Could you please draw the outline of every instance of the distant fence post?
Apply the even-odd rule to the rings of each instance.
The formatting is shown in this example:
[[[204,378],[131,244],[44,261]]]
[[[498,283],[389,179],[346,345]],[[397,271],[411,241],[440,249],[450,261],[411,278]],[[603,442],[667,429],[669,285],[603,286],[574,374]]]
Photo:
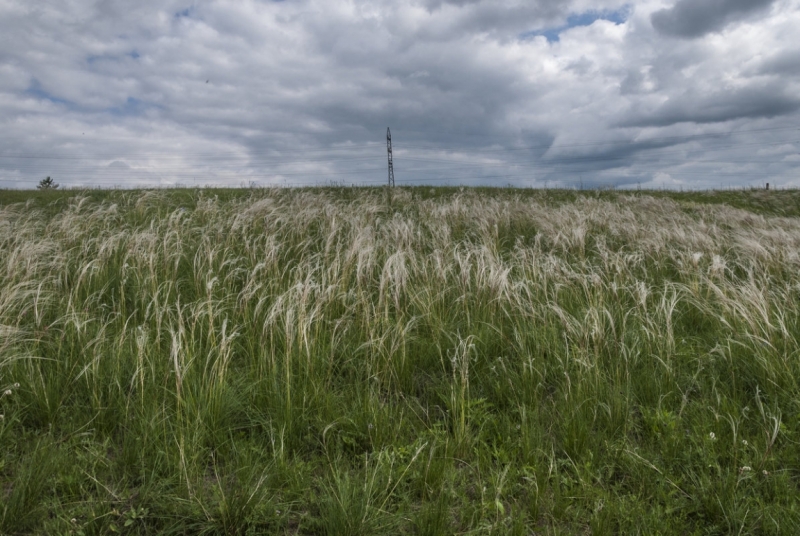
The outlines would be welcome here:
[[[766,189],[768,192],[769,188],[769,183],[766,183]]]

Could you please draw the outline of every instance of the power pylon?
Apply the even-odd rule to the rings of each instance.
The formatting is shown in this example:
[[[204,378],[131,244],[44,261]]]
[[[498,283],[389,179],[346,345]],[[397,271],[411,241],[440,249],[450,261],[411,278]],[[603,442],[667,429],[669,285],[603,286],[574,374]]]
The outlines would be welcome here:
[[[387,142],[388,164],[388,187],[394,187],[395,183],[393,165],[392,144],[391,133],[389,128],[387,128]]]

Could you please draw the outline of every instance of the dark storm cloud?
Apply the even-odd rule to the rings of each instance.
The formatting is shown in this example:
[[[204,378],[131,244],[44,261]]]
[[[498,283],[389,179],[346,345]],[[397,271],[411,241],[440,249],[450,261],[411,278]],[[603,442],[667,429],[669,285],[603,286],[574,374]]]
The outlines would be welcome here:
[[[687,122],[702,124],[725,122],[739,119],[772,118],[791,114],[800,108],[800,96],[787,91],[785,87],[775,84],[766,86],[702,93],[696,90],[690,90],[675,96],[649,114],[640,110],[634,112],[635,118],[621,122],[621,126],[633,126],[644,127],[653,126],[662,127]]]
[[[796,49],[783,51],[764,60],[756,71],[759,74],[764,74],[784,76],[796,76],[800,75],[800,50]]]
[[[652,13],[651,20],[654,28],[660,33],[664,35],[687,38],[698,38],[708,33],[721,30],[729,24],[747,17],[756,12],[763,11],[775,2],[775,0],[678,0],[673,7]]]

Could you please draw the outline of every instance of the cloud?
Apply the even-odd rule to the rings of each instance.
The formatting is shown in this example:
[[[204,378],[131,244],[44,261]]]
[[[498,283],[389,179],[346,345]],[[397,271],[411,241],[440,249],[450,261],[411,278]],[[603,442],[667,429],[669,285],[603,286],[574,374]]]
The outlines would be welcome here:
[[[525,32],[520,37],[524,39],[539,36],[543,36],[550,42],[559,41],[561,32],[569,29],[584,26],[590,26],[598,20],[605,21],[609,21],[615,24],[621,24],[625,22],[631,13],[631,8],[628,4],[618,9],[609,11],[599,11],[593,10],[575,14],[570,14],[567,18],[565,24],[559,26]]]
[[[762,61],[759,67],[756,71],[757,74],[777,75],[781,76],[792,75],[796,76],[800,74],[800,50],[795,48],[781,51]]]
[[[747,18],[756,13],[765,11],[776,0],[678,0],[671,8],[660,10],[652,14],[651,19],[653,27],[661,34],[670,36],[686,38],[697,38],[712,32],[721,30],[731,23]]]
[[[633,114],[636,118],[621,122],[622,126],[655,126],[662,127],[684,122],[701,123],[713,123],[726,122],[744,118],[752,119],[785,116],[800,109],[800,98],[780,85],[770,84],[765,86],[703,92],[692,89],[671,98],[650,113],[638,110]]]
[[[63,185],[274,184],[310,184],[337,181],[377,185],[385,180],[385,131],[392,126],[397,183],[436,183],[552,185],[647,183],[657,172],[698,185],[751,180],[744,164],[731,171],[731,160],[758,165],[777,184],[797,171],[795,162],[768,162],[758,151],[787,140],[785,128],[800,119],[796,96],[800,82],[791,37],[800,23],[796,0],[762,5],[761,17],[728,1],[712,26],[746,18],[752,25],[731,25],[725,33],[678,40],[654,27],[651,19],[684,20],[689,5],[682,1],[665,11],[661,0],[630,3],[623,0],[409,0],[297,0],[281,2],[211,0],[201,3],[184,0],[80,3],[43,0],[33,3],[0,3],[0,126],[5,134],[0,156],[0,185],[34,184],[49,174]],[[719,150],[714,141],[734,130],[730,143],[750,147]]]

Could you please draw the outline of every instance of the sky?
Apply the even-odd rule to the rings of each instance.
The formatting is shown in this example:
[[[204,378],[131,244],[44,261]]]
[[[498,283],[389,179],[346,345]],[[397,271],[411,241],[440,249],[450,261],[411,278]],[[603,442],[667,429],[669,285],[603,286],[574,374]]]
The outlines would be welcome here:
[[[33,188],[47,175],[64,187],[376,185],[387,182],[386,129],[391,127],[396,184],[583,188],[704,189],[800,185],[800,0],[411,0],[403,2],[383,0],[136,0],[0,0],[0,188]]]

